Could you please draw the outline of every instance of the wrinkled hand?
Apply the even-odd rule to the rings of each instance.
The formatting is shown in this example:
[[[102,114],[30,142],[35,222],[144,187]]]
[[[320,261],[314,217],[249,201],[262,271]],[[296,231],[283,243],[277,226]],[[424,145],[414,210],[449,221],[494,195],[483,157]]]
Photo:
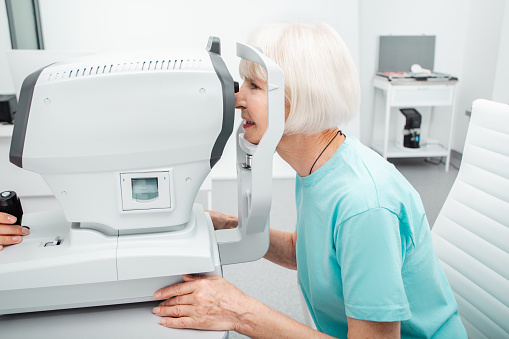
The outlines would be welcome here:
[[[215,211],[205,210],[210,214],[214,227],[215,230],[229,229],[236,228],[238,225],[238,220],[237,216],[230,214]]]
[[[10,245],[20,243],[22,240],[22,236],[29,234],[29,229],[25,227],[14,225],[16,221],[16,217],[10,215],[5,213],[0,213],[0,251],[3,250],[3,245]]]
[[[154,313],[162,317],[161,324],[171,328],[186,328],[206,330],[229,331],[235,331],[240,327],[242,317],[253,299],[248,296],[220,276],[209,276],[183,275],[184,282],[160,289],[153,295],[157,299],[167,299],[153,309]]]

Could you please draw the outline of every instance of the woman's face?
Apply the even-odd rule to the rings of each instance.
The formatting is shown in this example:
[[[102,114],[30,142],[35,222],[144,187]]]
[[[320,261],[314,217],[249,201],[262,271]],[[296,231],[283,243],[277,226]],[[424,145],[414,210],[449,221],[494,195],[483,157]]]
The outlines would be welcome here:
[[[252,144],[258,144],[260,141],[267,128],[267,93],[266,82],[255,79],[245,79],[237,94],[235,94],[235,104],[236,108],[241,110],[241,117],[243,120],[244,138]]]

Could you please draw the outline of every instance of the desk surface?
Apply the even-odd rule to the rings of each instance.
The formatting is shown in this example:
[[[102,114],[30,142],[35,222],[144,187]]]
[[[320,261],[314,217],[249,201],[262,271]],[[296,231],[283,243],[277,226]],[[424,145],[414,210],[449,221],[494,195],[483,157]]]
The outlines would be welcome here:
[[[152,309],[160,302],[153,302],[108,306],[63,310],[0,316],[0,338],[49,339],[69,338],[74,339],[112,339],[119,338],[123,339],[138,338],[204,339],[228,339],[228,332],[185,330],[179,330],[167,328],[159,324],[160,317],[153,314]]]
[[[417,80],[413,78],[401,79],[393,79],[392,81],[385,77],[380,76],[376,75],[373,79],[373,83],[375,87],[382,88],[389,86],[425,86],[448,85],[450,86],[458,84],[458,79],[455,78],[451,79],[444,79],[422,80]]]

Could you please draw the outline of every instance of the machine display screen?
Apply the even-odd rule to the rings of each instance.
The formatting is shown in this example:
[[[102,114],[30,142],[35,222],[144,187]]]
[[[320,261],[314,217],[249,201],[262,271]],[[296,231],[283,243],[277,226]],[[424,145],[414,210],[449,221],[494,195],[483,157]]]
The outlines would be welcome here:
[[[132,186],[132,198],[138,201],[149,201],[154,199],[158,197],[158,178],[157,177],[153,178],[131,178]]]

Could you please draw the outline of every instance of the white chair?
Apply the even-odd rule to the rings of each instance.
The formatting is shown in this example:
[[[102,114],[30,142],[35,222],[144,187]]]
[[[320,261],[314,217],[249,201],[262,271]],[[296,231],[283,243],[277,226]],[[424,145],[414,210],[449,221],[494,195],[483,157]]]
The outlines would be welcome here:
[[[455,182],[437,219],[432,230],[434,246],[458,303],[460,316],[466,328],[469,338],[509,338],[509,105],[496,103],[485,100],[476,100],[473,105],[472,114],[460,169]]]

